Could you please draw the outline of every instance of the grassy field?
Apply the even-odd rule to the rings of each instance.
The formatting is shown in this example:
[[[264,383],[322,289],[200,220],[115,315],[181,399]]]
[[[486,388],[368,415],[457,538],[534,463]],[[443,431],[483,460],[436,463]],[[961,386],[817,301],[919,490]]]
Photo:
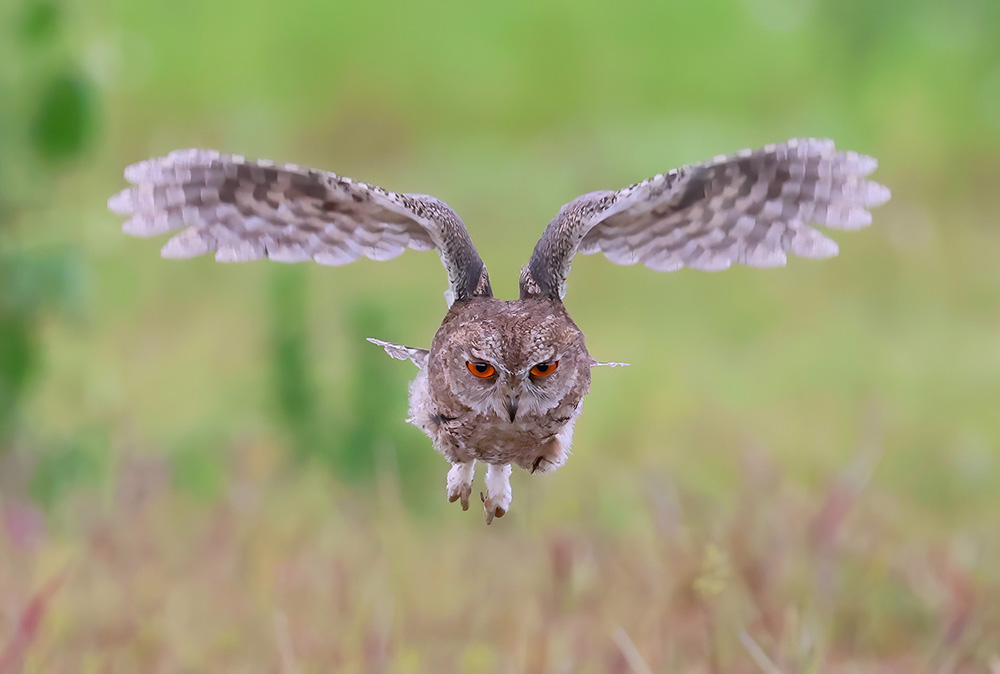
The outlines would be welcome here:
[[[412,5],[98,2],[92,6],[15,0],[0,12],[0,672],[1000,672],[1000,227],[1000,46],[1000,7],[994,3],[742,1],[613,5],[515,2],[486,6],[443,0]],[[502,297],[515,297],[518,270],[559,205],[586,191],[623,185],[715,154],[803,135],[824,136],[881,159],[876,177],[894,191],[867,231],[835,233],[841,257],[821,262],[791,260],[786,269],[660,274],[587,256],[575,262],[566,302],[596,358],[632,362],[629,368],[596,371],[569,463],[551,476],[514,475],[514,510],[491,525],[444,500],[445,462],[404,418],[411,364],[391,361],[364,337],[427,346],[444,312],[445,273],[431,253],[339,268],[160,260],[158,241],[129,239],[105,206],[126,164],[182,147],[207,147],[321,167],[401,191],[436,194],[462,214]]]

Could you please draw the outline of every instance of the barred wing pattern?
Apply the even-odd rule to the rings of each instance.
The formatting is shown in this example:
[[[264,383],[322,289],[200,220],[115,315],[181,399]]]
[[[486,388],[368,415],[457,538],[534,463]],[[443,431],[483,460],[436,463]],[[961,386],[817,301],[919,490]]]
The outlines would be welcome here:
[[[318,170],[204,150],[181,150],[125,168],[125,179],[133,185],[109,199],[108,206],[114,212],[131,217],[122,226],[127,234],[146,237],[182,230],[167,242],[160,253],[166,258],[188,258],[214,251],[218,262],[241,262],[266,258],[283,262],[313,261],[332,266],[347,264],[361,257],[384,261],[400,255],[405,249],[437,250],[449,276],[449,300],[491,295],[487,271],[458,215],[442,201],[426,195],[398,194],[370,184]]]
[[[657,271],[673,271],[686,267],[709,271],[725,270],[734,262],[756,267],[784,266],[787,253],[813,259],[837,255],[837,244],[807,224],[811,222],[833,228],[856,229],[872,223],[869,209],[890,199],[889,189],[865,178],[878,167],[876,159],[853,152],[836,150],[832,140],[794,139],[757,150],[747,150],[670,171],[615,192],[592,192],[565,205],[544,231],[521,278],[521,296],[562,298],[573,255],[602,253],[614,263],[625,265],[640,263]]]

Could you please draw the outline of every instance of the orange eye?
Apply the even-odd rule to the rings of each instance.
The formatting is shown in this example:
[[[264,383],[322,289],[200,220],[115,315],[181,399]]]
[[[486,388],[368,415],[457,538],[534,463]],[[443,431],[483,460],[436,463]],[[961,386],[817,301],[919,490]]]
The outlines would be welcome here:
[[[558,361],[553,361],[549,362],[545,362],[537,364],[530,369],[530,374],[536,377],[546,377],[556,370],[558,366]]]
[[[484,362],[479,362],[467,361],[467,370],[478,378],[489,378],[495,374],[495,369],[491,364]]]

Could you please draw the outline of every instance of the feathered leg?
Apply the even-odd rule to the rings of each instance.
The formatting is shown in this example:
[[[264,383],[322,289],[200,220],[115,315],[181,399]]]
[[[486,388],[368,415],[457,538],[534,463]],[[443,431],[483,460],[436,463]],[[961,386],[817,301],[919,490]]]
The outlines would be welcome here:
[[[485,476],[486,494],[481,496],[484,504],[486,524],[490,524],[495,517],[502,517],[509,509],[512,498],[512,491],[510,483],[510,476],[513,468],[508,464],[489,464]]]
[[[449,502],[454,502],[460,500],[463,510],[468,510],[474,474],[475,464],[475,459],[467,462],[454,463],[448,473],[447,478],[447,493]]]

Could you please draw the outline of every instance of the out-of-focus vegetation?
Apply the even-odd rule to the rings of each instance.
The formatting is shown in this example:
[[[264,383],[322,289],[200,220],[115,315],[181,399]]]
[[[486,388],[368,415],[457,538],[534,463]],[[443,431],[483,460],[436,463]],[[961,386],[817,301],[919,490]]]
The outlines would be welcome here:
[[[718,0],[694,3],[373,3],[97,2],[14,0],[0,4],[0,672],[156,671],[673,671],[983,671],[1000,669],[1000,276],[996,272],[1000,241],[1000,3]],[[786,269],[661,275],[588,257],[575,261],[567,302],[596,357],[633,362],[632,368],[597,371],[570,463],[550,477],[515,476],[515,509],[492,526],[444,501],[445,463],[404,419],[411,364],[389,361],[365,336],[427,346],[444,310],[445,274],[431,253],[339,268],[160,260],[157,241],[127,239],[105,205],[128,162],[194,145],[318,166],[399,190],[437,194],[462,213],[503,297],[515,296],[517,271],[558,206],[586,190],[618,187],[686,162],[798,135],[825,136],[882,160],[877,176],[895,195],[867,231],[836,233],[842,256],[826,262],[792,260]]]

